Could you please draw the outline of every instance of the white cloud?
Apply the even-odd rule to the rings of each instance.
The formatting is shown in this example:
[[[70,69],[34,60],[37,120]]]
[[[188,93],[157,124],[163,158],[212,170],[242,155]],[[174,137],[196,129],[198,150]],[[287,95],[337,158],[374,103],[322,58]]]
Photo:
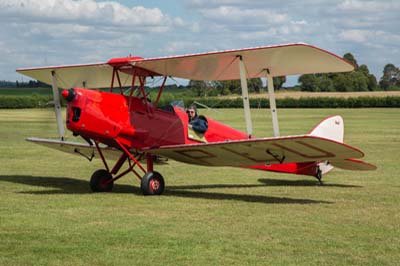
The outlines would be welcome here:
[[[181,26],[183,22],[180,18],[171,18],[163,13],[159,8],[146,8],[142,6],[127,7],[116,2],[97,2],[93,0],[81,0],[77,1],[69,0],[2,0],[0,3],[0,15],[7,19],[13,19],[17,21],[22,18],[26,22],[59,23],[71,23],[85,25],[98,25],[120,27],[131,27],[135,26],[138,31],[141,27],[145,27],[147,31],[154,31],[167,30],[174,26]]]
[[[255,23],[260,23],[277,24],[287,22],[288,18],[287,14],[277,12],[266,9],[251,9],[253,8],[246,9],[242,9],[237,7],[229,6],[223,6],[215,8],[201,10],[200,13],[207,19],[224,22],[225,23],[246,23],[250,24]]]
[[[370,33],[369,31],[363,30],[346,30],[342,32],[341,32],[339,36],[344,40],[347,41],[359,42],[360,43],[366,42]]]
[[[150,1],[140,0],[129,2],[138,4],[128,5],[126,0],[47,0],[0,0],[0,51],[2,58],[0,65],[0,79],[15,79],[14,69],[18,67],[26,67],[50,64],[66,64],[105,61],[112,57],[125,56],[129,54],[150,57],[246,47],[294,42],[307,42],[341,55],[347,52],[353,53],[360,64],[366,63],[378,78],[383,68],[383,58],[388,58],[396,65],[400,65],[400,35],[398,23],[400,19],[400,0],[379,1],[375,0],[287,0],[283,2],[279,0],[173,0],[174,4],[180,5],[175,8],[167,7],[170,3],[158,1],[159,6],[148,8]]]
[[[393,34],[380,30],[344,30],[339,34],[339,38],[345,41],[358,43],[360,45],[375,49],[389,49],[385,52],[388,52],[398,50],[398,49],[389,50],[393,47],[398,47],[398,43],[400,43],[400,34]]]
[[[174,41],[173,41],[167,43],[160,49],[159,50],[162,54],[169,55],[185,54],[185,51],[192,51],[192,53],[200,48],[201,48],[201,44],[197,42]]]
[[[373,1],[349,0],[345,0],[338,5],[338,9],[342,11],[353,12],[373,13],[377,13],[388,10],[392,10],[392,11],[400,9],[400,2],[391,0],[387,1]]]

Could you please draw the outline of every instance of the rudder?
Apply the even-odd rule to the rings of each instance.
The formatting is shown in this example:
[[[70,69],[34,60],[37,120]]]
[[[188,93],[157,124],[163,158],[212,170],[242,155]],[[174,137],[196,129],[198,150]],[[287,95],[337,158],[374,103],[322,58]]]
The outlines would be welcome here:
[[[344,123],[343,118],[339,115],[334,115],[336,116],[331,116],[323,120],[318,124],[308,133],[309,135],[321,137],[343,143],[344,135]]]

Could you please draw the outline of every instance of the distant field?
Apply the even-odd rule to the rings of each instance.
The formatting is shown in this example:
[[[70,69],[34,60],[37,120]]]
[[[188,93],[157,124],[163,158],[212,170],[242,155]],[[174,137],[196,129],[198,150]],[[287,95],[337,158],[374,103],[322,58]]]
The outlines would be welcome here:
[[[396,96],[400,96],[400,91],[384,91],[362,92],[311,92],[291,91],[277,91],[275,94],[277,98],[299,98],[304,97],[302,98],[313,97],[342,97],[346,98],[355,97],[363,97],[367,96],[372,97],[377,97]],[[251,94],[250,97],[255,98],[264,98],[268,97],[267,92],[260,94]]]
[[[208,168],[173,162],[164,166],[156,166],[156,170],[162,173],[166,180],[166,193],[159,197],[145,197],[141,195],[138,180],[131,175],[117,182],[112,193],[94,194],[90,192],[88,181],[93,171],[103,167],[98,159],[90,163],[82,158],[47,149],[24,141],[25,136],[54,137],[56,132],[52,109],[0,110],[0,260],[0,265],[235,265],[366,265],[400,265],[400,165],[400,109],[282,109],[278,110],[282,135],[306,133],[324,117],[334,114],[343,115],[345,122],[345,141],[364,150],[366,160],[379,166],[375,172],[358,172],[335,170],[324,177],[325,186],[318,186],[314,178],[232,168]],[[244,131],[243,110],[221,109],[200,112]],[[252,112],[256,136],[268,136],[272,134],[269,110],[257,109]]]

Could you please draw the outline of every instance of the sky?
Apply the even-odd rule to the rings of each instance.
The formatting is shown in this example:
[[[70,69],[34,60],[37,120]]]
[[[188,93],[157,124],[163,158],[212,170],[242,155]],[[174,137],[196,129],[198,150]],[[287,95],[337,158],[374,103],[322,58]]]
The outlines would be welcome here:
[[[168,1],[158,0],[135,1],[121,0],[98,1],[92,0],[0,0],[0,80],[29,80],[15,72],[16,68],[87,63],[104,62],[114,57],[124,57],[130,55],[149,57],[174,55],[290,43],[303,42],[325,49],[341,56],[349,52],[353,54],[359,64],[366,64],[379,81],[384,67],[388,62],[400,67],[400,0],[284,0],[172,0]]]

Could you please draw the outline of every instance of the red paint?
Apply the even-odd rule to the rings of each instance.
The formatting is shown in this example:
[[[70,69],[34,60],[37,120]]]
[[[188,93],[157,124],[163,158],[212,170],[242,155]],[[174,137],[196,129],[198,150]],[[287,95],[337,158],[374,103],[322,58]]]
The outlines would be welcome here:
[[[317,162],[310,162],[308,163],[285,163],[281,164],[265,165],[257,165],[243,168],[247,168],[260,170],[278,172],[294,174],[300,175],[304,175],[315,176],[316,172]]]
[[[142,57],[134,56],[128,56],[130,57],[117,58],[113,58],[111,59],[106,63],[112,66],[121,66],[126,65],[131,62],[143,60],[143,58]]]
[[[62,93],[63,98],[66,99],[67,99],[67,98],[69,94],[68,90],[63,90]]]
[[[188,138],[188,119],[186,111],[175,105],[167,111],[152,104],[138,97],[132,97],[111,93],[79,88],[75,88],[76,98],[67,105],[67,126],[69,130],[86,138],[93,139],[95,143],[100,142],[124,151],[125,153],[129,150],[142,150],[161,146],[176,145],[193,145],[194,149],[199,142]],[[248,135],[212,119],[208,117],[209,129],[204,135],[209,143],[229,140],[231,141],[248,139]],[[270,171],[298,174],[315,175],[315,162],[296,164],[297,163],[281,164],[278,163],[270,166],[256,165],[248,168]],[[147,170],[143,168],[133,155],[127,155],[144,172],[153,170],[152,157],[147,157]],[[116,174],[126,159],[121,158],[111,173]],[[200,161],[203,156],[210,157],[210,154],[187,154]],[[79,120],[73,121],[74,112],[77,108],[81,109]],[[229,145],[225,145],[223,149],[229,149]],[[318,146],[312,148],[318,151]],[[255,164],[262,163],[255,160]],[[105,163],[105,161],[101,153],[100,155]],[[289,147],[283,147],[290,151]]]

